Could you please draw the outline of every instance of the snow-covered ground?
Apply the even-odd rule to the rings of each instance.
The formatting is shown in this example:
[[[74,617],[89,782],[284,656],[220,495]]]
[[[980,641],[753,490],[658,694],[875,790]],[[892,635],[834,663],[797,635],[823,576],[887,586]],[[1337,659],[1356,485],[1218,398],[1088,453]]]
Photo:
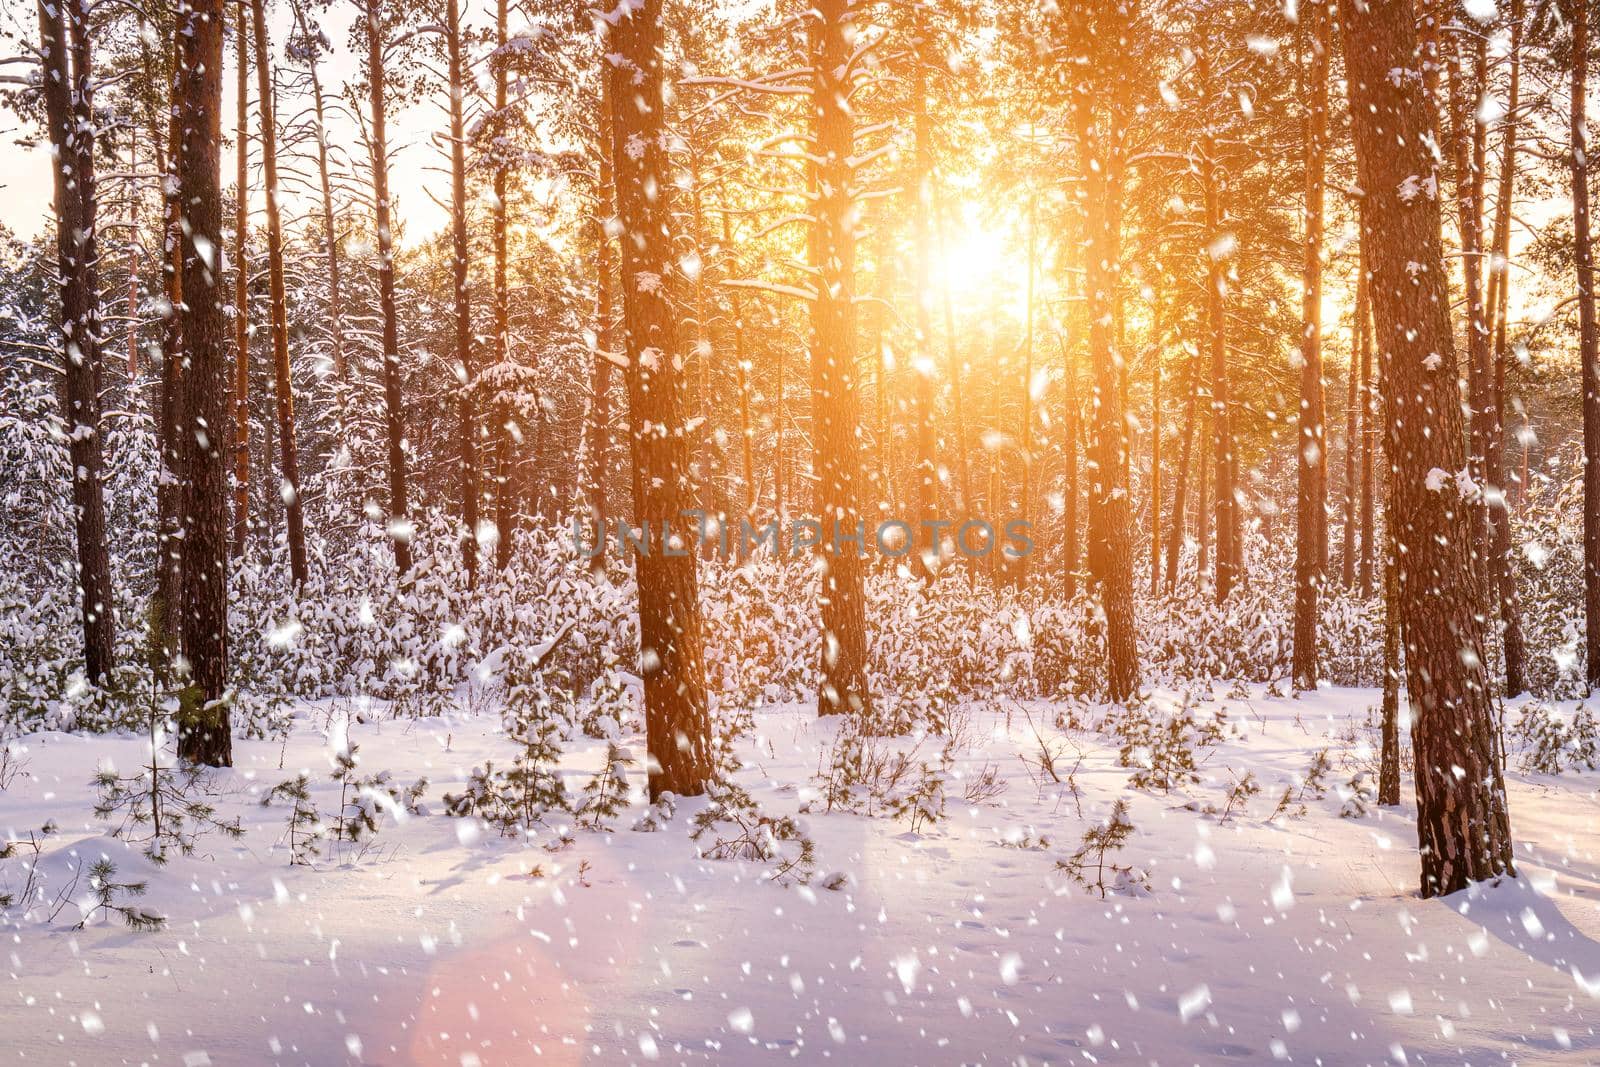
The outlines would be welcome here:
[[[1224,740],[1199,752],[1201,782],[1171,793],[1132,789],[1114,737],[1092,728],[1056,730],[1052,705],[970,707],[945,785],[945,819],[932,824],[820,811],[816,776],[837,727],[798,707],[760,710],[741,748],[741,782],[770,814],[797,813],[816,846],[819,875],[810,886],[772,886],[764,865],[697,859],[686,801],[660,833],[633,832],[645,805],[637,800],[608,833],[580,831],[562,848],[554,826],[522,841],[441,812],[440,794],[459,789],[475,764],[513,755],[494,712],[402,721],[326,703],[300,709],[289,741],[236,741],[236,769],[217,778],[219,815],[243,817],[244,837],[201,836],[195,854],[155,867],[92,815],[94,771],[107,761],[129,772],[146,754],[141,738],[41,734],[11,744],[24,767],[0,796],[0,832],[15,838],[55,820],[38,866],[45,905],[6,922],[0,1061],[61,1064],[808,1062],[1387,1063],[1536,1062],[1600,1059],[1600,866],[1595,773],[1512,777],[1510,785],[1520,878],[1440,901],[1419,900],[1411,807],[1343,817],[1351,774],[1374,759],[1363,723],[1377,693],[1335,689],[1297,699],[1221,688],[1196,713],[1228,709]],[[349,726],[365,774],[387,768],[400,785],[426,775],[428,815],[386,819],[370,847],[343,845],[311,867],[289,865],[284,806],[261,807],[262,792],[306,769],[325,817],[339,805],[328,767]],[[1134,830],[1114,862],[1147,873],[1149,892],[1090,893],[1057,868],[1124,796]],[[167,918],[164,930],[137,933],[101,913],[76,930],[88,875],[73,876],[105,853],[122,881],[148,879],[147,905]],[[577,742],[563,766],[575,791],[603,761],[604,742]],[[1040,734],[1058,746],[1082,796],[1034,766]],[[0,862],[0,893],[22,891],[32,850]],[[1314,753],[1329,748],[1326,795],[1301,794]],[[1223,821],[1230,787],[1250,773],[1262,790]],[[963,794],[991,768],[997,794],[968,802]],[[821,888],[834,871],[847,875],[840,889]]]

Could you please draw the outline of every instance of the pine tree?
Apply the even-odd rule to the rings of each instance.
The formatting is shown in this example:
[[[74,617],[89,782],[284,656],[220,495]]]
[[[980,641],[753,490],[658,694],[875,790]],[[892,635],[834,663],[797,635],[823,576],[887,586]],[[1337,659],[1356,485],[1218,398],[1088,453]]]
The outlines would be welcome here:
[[[1435,125],[1423,75],[1412,66],[1417,52],[1416,20],[1411,0],[1340,0],[1360,189],[1363,241],[1387,398],[1389,457],[1393,470],[1389,518],[1397,551],[1399,623],[1405,641],[1406,687],[1411,701],[1423,896],[1451,893],[1476,880],[1512,872],[1512,851],[1504,787],[1491,740],[1492,720],[1471,552],[1470,518],[1456,485],[1466,465],[1437,193],[1437,167],[1426,146]]]
[[[608,78],[613,108],[612,155],[617,213],[623,231],[621,269],[631,450],[634,464],[634,517],[653,539],[649,551],[635,555],[651,800],[666,792],[687,796],[702,794],[712,776],[711,731],[703,664],[703,627],[694,553],[668,544],[669,525],[680,518],[690,461],[676,317],[667,288],[675,257],[669,241],[673,185],[667,178],[659,0],[646,0],[631,9],[619,9],[607,32],[613,53]]]

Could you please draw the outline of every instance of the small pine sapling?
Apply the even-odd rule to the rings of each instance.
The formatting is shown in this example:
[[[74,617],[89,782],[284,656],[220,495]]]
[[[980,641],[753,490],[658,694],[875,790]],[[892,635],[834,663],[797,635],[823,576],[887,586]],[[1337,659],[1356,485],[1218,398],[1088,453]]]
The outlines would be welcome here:
[[[713,781],[707,793],[708,804],[694,816],[691,837],[698,842],[711,837],[710,844],[701,844],[700,855],[704,858],[718,860],[738,859],[767,864],[773,869],[769,879],[779,884],[808,882],[815,869],[815,845],[791,816],[772,817],[762,812],[753,797],[743,788],[727,780]]]
[[[578,826],[597,831],[610,829],[608,823],[616,818],[627,806],[629,791],[626,769],[637,762],[614,742],[608,742],[605,764],[584,787],[581,801],[575,813]]]
[[[1242,814],[1245,810],[1249,800],[1261,792],[1261,787],[1252,770],[1247,772],[1242,778],[1233,775],[1233,783],[1229,791],[1225,806],[1218,818],[1218,823],[1225,824],[1236,812]]]
[[[910,789],[885,798],[885,808],[892,818],[907,820],[912,833],[920,833],[923,828],[938,822],[944,817],[945,797],[943,775],[925,764]]]
[[[1121,892],[1133,895],[1148,891],[1148,879],[1144,873],[1131,865],[1120,865],[1107,859],[1108,855],[1119,852],[1131,837],[1134,827],[1129,818],[1127,800],[1120,798],[1114,803],[1109,819],[1086,830],[1081,844],[1070,858],[1056,863],[1056,867],[1090,892],[1098,891],[1103,900],[1109,891]]]
[[[319,812],[310,795],[308,775],[302,773],[275,786],[260,801],[264,807],[278,801],[288,802],[290,808],[285,839],[290,847],[290,866],[311,866],[321,854],[321,841],[326,832]]]
[[[120,917],[130,929],[149,932],[165,926],[165,917],[139,904],[130,902],[129,898],[143,897],[148,887],[146,882],[115,882],[116,868],[110,859],[102,858],[91,865],[89,872],[93,901],[74,928],[82,930],[90,920],[103,913]]]
[[[166,766],[153,756],[150,764],[135,775],[123,776],[111,768],[102,769],[93,781],[100,793],[93,810],[97,818],[120,821],[112,835],[146,845],[145,854],[156,863],[164,863],[174,848],[182,855],[193,855],[199,838],[210,831],[221,832],[225,837],[239,838],[244,832],[238,818],[222,819],[208,799],[215,796],[208,770],[200,765]],[[141,836],[146,827],[149,836]]]

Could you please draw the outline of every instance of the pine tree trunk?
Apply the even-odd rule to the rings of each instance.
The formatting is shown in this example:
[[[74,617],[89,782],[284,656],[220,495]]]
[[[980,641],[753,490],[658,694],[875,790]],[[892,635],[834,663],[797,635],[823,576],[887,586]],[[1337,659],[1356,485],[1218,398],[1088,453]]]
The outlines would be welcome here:
[[[412,567],[411,524],[409,515],[407,462],[404,447],[404,414],[399,357],[398,316],[396,304],[392,216],[388,180],[388,146],[386,137],[384,39],[380,0],[365,0],[365,17],[368,52],[368,91],[371,114],[368,134],[375,208],[380,306],[382,318],[383,378],[387,446],[389,507],[388,527],[398,574],[404,579]]]
[[[249,390],[250,360],[248,241],[249,143],[248,88],[250,64],[248,0],[238,0],[236,19],[236,139],[234,343],[234,522],[232,548],[235,555],[242,555],[247,543],[250,493]]]
[[[695,553],[680,541],[675,547],[665,542],[668,525],[680,519],[684,492],[690,492],[690,454],[676,312],[662,281],[670,275],[676,257],[666,235],[671,232],[673,183],[663,142],[660,0],[644,0],[609,29],[607,45],[619,59],[606,72],[614,101],[612,152],[617,213],[623,229],[621,268],[631,449],[634,463],[634,518],[653,540],[649,552],[636,555],[650,796],[703,794],[715,771],[703,665],[702,626]]]
[[[1356,305],[1356,342],[1359,352],[1361,389],[1361,432],[1360,436],[1361,524],[1360,592],[1363,599],[1372,596],[1374,584],[1375,535],[1374,428],[1379,412],[1377,383],[1373,381],[1371,319],[1369,285],[1364,255],[1358,265]]]
[[[219,172],[222,110],[223,0],[194,0],[180,18],[179,92],[176,99],[182,132],[178,180],[183,218],[182,306],[187,408],[177,430],[184,454],[183,610],[182,645],[190,676],[180,700],[178,755],[191,763],[228,767],[233,760],[226,690],[228,670],[227,597],[229,520],[228,445],[231,440],[230,384],[224,307],[226,296],[221,273],[222,195]]]
[[[1447,894],[1478,880],[1512,872],[1512,847],[1503,781],[1494,754],[1491,710],[1470,548],[1471,519],[1452,474],[1465,468],[1455,351],[1442,243],[1436,167],[1428,148],[1432,119],[1422,79],[1410,74],[1391,81],[1392,71],[1407,71],[1418,44],[1411,0],[1340,0],[1351,99],[1365,249],[1387,401],[1388,453],[1393,471],[1389,527],[1398,551],[1398,619],[1406,645],[1406,687],[1413,711],[1413,743],[1423,897]]]
[[[329,140],[325,112],[325,99],[320,78],[317,49],[313,47],[309,50],[307,63],[316,123],[317,157],[322,213],[323,239],[326,249],[328,272],[328,311],[335,373],[341,382],[348,380],[347,360],[344,351],[340,251],[335,219],[328,151]],[[311,36],[301,3],[297,1],[293,5],[295,19],[303,37],[309,40]]]
[[[851,0],[818,0],[809,28],[812,73],[811,126],[817,192],[810,238],[811,265],[817,270],[816,296],[811,305],[813,336],[811,373],[816,510],[822,526],[821,627],[823,680],[818,703],[820,714],[848,712],[870,721],[871,702],[866,675],[867,647],[862,555],[844,538],[865,535],[858,497],[861,478],[857,436],[860,422],[855,352],[854,232],[856,209],[850,195],[853,183],[854,122],[844,78],[852,50]]]
[[[1064,383],[1064,414],[1062,431],[1064,458],[1063,562],[1064,592],[1068,602],[1078,595],[1079,544],[1079,463],[1078,444],[1080,436],[1079,425],[1079,405],[1077,391],[1077,366],[1071,349],[1058,332],[1057,339],[1063,361]]]
[[[110,685],[114,668],[114,605],[106,537],[100,403],[101,355],[96,186],[94,167],[93,76],[85,0],[64,0],[53,5],[41,0],[39,7],[43,75],[41,83],[50,143],[57,164],[53,169],[57,241],[57,263],[64,355],[64,420],[71,432],[69,448],[85,675],[95,685]]]
[[[275,111],[270,55],[263,0],[251,0],[256,56],[263,156],[265,167],[271,325],[276,408],[282,481],[279,494],[284,504],[292,583],[298,590],[308,578],[308,568],[289,345],[279,178],[277,165]]]
[[[509,330],[507,160],[497,152],[494,162],[493,188],[494,304],[494,365],[503,373],[509,361]],[[512,467],[513,441],[509,406],[497,403],[495,410],[495,479],[496,567],[503,571],[510,562],[514,536],[514,481]],[[495,116],[502,121],[508,105],[508,70],[503,62],[495,65]],[[589,503],[598,529],[603,529],[605,508],[603,474],[595,479],[602,484],[588,486]],[[503,50],[508,42],[508,0],[496,0],[496,47]],[[609,205],[609,173],[601,172],[599,193],[602,203]],[[596,568],[604,567],[603,555],[597,552],[592,563]],[[608,126],[601,131],[602,147],[610,132]],[[599,238],[603,246],[607,240],[602,224]],[[591,450],[597,445],[592,433],[588,445]],[[609,283],[609,269],[603,273],[603,283]],[[608,333],[603,336],[603,344],[611,344]]]
[[[1400,662],[1401,636],[1400,632],[1396,558],[1391,542],[1389,556],[1384,569],[1384,604],[1383,671],[1381,709],[1380,767],[1377,788],[1377,801],[1380,805],[1393,806],[1400,804],[1399,701],[1402,666]]]
[[[1106,137],[1094,109],[1098,86],[1079,82],[1071,97],[1071,118],[1078,140],[1084,195],[1082,200],[1085,235],[1085,305],[1088,321],[1088,347],[1095,393],[1090,448],[1091,473],[1088,500],[1088,567],[1103,613],[1107,655],[1107,691],[1110,701],[1124,703],[1138,694],[1139,664],[1133,601],[1133,538],[1128,494],[1121,483],[1126,458],[1127,428],[1123,415],[1123,392],[1113,334],[1115,294],[1119,284],[1120,235],[1113,227],[1120,190],[1109,177],[1117,150],[1114,136]],[[1100,22],[1121,22],[1108,4],[1077,15],[1101,30]],[[1104,56],[1091,56],[1089,64],[1104,63]],[[1093,40],[1095,33],[1080,34],[1078,40]]]
[[[1600,342],[1595,313],[1594,267],[1587,174],[1586,94],[1589,45],[1587,4],[1573,5],[1572,32],[1572,87],[1570,97],[1571,191],[1574,208],[1574,245],[1580,325],[1580,370],[1583,401],[1584,481],[1584,559],[1587,687],[1592,691],[1600,687]]]
[[[1188,383],[1185,392],[1184,420],[1179,465],[1174,486],[1170,525],[1166,546],[1166,587],[1169,595],[1176,592],[1180,555],[1186,525],[1187,491],[1193,457],[1198,401],[1202,377],[1198,363],[1198,356],[1192,356],[1186,363]]]
[[[970,515],[973,499],[967,441],[964,390],[964,362],[960,358],[956,332],[950,281],[947,267],[942,278],[942,297],[946,358],[951,385],[952,413],[954,424],[954,448],[956,460],[959,498],[954,519],[963,523]],[[948,263],[946,244],[944,205],[942,199],[936,201],[938,258],[941,263]]]
[[[911,6],[914,57],[912,63],[910,95],[913,111],[914,155],[914,185],[913,220],[915,307],[915,347],[911,363],[916,385],[916,435],[918,528],[916,532],[913,573],[931,580],[942,549],[936,538],[927,536],[928,525],[938,519],[939,483],[937,464],[938,430],[936,421],[934,369],[930,351],[933,328],[932,317],[930,214],[933,202],[932,169],[932,128],[926,105],[926,69],[923,53],[926,45],[920,5]],[[949,373],[957,372],[952,358]]]
[[[1020,445],[1021,483],[1016,517],[1031,531],[1033,508],[1033,469],[1034,465],[1033,422],[1034,418],[1032,386],[1034,351],[1035,287],[1038,254],[1037,243],[1037,195],[1032,195],[1028,201],[1027,276],[1025,298],[1025,322],[1022,351],[1023,360],[1020,378]],[[1027,554],[1019,554],[1009,559],[1013,582],[1020,587],[1026,584],[1029,561]],[[1157,474],[1155,493],[1159,494],[1159,478]]]
[[[1199,164],[1204,197],[1205,221],[1208,245],[1207,316],[1210,327],[1211,394],[1215,487],[1216,537],[1215,592],[1219,603],[1227,600],[1239,575],[1241,529],[1233,481],[1234,447],[1229,400],[1226,304],[1227,284],[1225,259],[1222,198],[1213,131],[1209,125],[1202,132]],[[1207,109],[1216,107],[1211,86],[1209,56],[1202,50],[1197,54],[1196,67]]]
[[[474,397],[476,364],[472,350],[471,302],[468,281],[469,256],[466,196],[466,134],[464,116],[464,98],[469,86],[465,68],[459,0],[447,0],[445,29],[450,89],[449,120],[452,189],[451,210],[455,356],[461,378],[457,397],[459,470],[462,529],[461,538],[468,589],[476,585],[478,568],[479,484],[479,464],[477,450],[477,415]]]
[[[1162,552],[1161,522],[1162,510],[1162,380],[1161,363],[1163,335],[1158,313],[1151,359],[1151,442],[1149,526],[1150,535],[1150,596],[1155,597],[1160,595]]]
[[[1203,594],[1210,566],[1211,510],[1208,506],[1208,490],[1210,486],[1208,475],[1210,468],[1208,464],[1200,463],[1197,467],[1197,476],[1199,483],[1197,494],[1197,507],[1195,519],[1198,545],[1195,578],[1195,588],[1197,595]]]
[[[183,599],[183,502],[187,477],[180,428],[188,419],[187,375],[184,370],[183,339],[183,246],[181,196],[179,176],[182,147],[182,116],[176,102],[180,99],[183,71],[175,61],[171,86],[171,101],[163,175],[163,264],[166,304],[163,324],[159,432],[164,472],[157,486],[158,523],[157,593],[151,620],[160,650],[155,669],[162,686],[169,684],[181,646]],[[172,45],[174,56],[180,52],[184,19],[178,18],[173,25]]]
[[[1506,696],[1515,696],[1526,691],[1526,643],[1522,628],[1511,534],[1511,519],[1506,482],[1505,457],[1505,376],[1508,354],[1509,234],[1515,191],[1517,133],[1520,102],[1520,61],[1524,13],[1523,0],[1513,0],[1510,17],[1509,85],[1502,162],[1490,261],[1489,294],[1485,302],[1493,321],[1493,379],[1489,395],[1488,438],[1485,449],[1485,470],[1491,527],[1490,562],[1491,583],[1498,603],[1502,633]]]
[[[1467,312],[1468,401],[1470,409],[1467,471],[1480,491],[1486,488],[1484,464],[1491,416],[1489,391],[1492,377],[1482,281],[1482,226],[1484,125],[1478,118],[1485,89],[1486,71],[1483,38],[1479,36],[1471,75],[1466,72],[1458,40],[1449,72],[1449,92],[1452,116],[1452,150],[1461,250],[1462,276]],[[1475,574],[1484,593],[1488,590],[1489,519],[1485,495],[1481,491],[1469,504],[1471,518],[1471,545]]]
[[[1328,111],[1329,15],[1322,0],[1314,0],[1303,10],[1312,44],[1307,89],[1308,107],[1304,136],[1305,193],[1303,251],[1303,293],[1297,474],[1296,586],[1292,667],[1293,685],[1298,690],[1317,689],[1318,658],[1317,653],[1319,598],[1325,577],[1327,513],[1326,504],[1326,441],[1322,346],[1322,247],[1324,231],[1324,193]]]
[[[756,505],[756,484],[753,453],[754,432],[749,360],[747,356],[743,304],[736,288],[730,291],[731,328],[737,373],[740,427],[743,495],[742,514],[746,521],[752,521]],[[737,277],[735,254],[731,224],[732,209],[725,204],[722,211],[723,231],[723,248],[726,259],[725,271],[729,278]]]
[[[617,348],[614,326],[614,306],[613,279],[615,268],[614,245],[606,227],[614,209],[611,146],[614,110],[608,76],[603,87],[599,121],[601,135],[597,145],[599,182],[597,194],[595,238],[596,244],[596,278],[595,347],[590,370],[589,411],[585,429],[587,436],[585,452],[589,469],[585,470],[586,498],[591,522],[597,532],[604,531],[608,520],[606,477],[609,466],[610,436],[610,358]],[[596,553],[590,565],[597,570],[605,566],[602,554]],[[510,532],[502,529],[502,542]],[[497,223],[503,233],[502,217]]]

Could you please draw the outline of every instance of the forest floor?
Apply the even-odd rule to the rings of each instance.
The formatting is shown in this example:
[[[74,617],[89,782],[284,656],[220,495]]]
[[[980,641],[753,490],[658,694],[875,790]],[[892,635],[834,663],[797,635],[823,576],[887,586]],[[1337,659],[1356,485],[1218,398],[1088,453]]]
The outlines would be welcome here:
[[[467,1064],[775,1061],[916,1064],[979,1062],[1416,1064],[1600,1059],[1600,774],[1513,775],[1509,784],[1520,877],[1441,900],[1420,900],[1411,806],[1341,816],[1362,805],[1347,783],[1371,763],[1373,691],[1336,689],[1289,699],[1251,685],[1195,704],[1200,720],[1225,707],[1223,738],[1195,752],[1199,780],[1169,793],[1131,789],[1116,737],[1093,728],[1056,730],[1054,704],[973,706],[965,712],[946,775],[945,818],[915,827],[890,815],[824,814],[816,783],[839,725],[798,706],[761,710],[742,745],[740,781],[769,813],[796,813],[816,845],[818,875],[808,887],[770,885],[768,865],[697,858],[686,800],[659,833],[631,832],[645,806],[637,800],[609,833],[583,832],[552,851],[555,829],[521,841],[440,812],[440,794],[459,789],[474,765],[514,755],[493,712],[396,721],[328,702],[299,708],[289,741],[236,741],[236,768],[218,777],[218,815],[243,817],[244,837],[201,836],[194,852],[155,867],[92,815],[94,767],[110,762],[127,774],[148,752],[140,738],[40,733],[12,744],[22,768],[0,795],[0,833],[16,836],[55,820],[37,867],[47,906],[0,929],[9,981],[0,1001],[0,1062],[67,1064]],[[312,866],[290,866],[283,806],[261,807],[261,793],[305,768],[325,816],[339,807],[327,770],[348,729],[366,773],[389,769],[400,786],[426,775],[429,816],[389,817],[369,847],[341,845]],[[149,879],[147,905],[167,918],[164,929],[138,933],[101,912],[77,930],[90,864],[104,853],[117,864],[116,880]],[[1124,796],[1133,830],[1108,862],[1139,869],[1102,898],[1056,867]],[[576,743],[564,768],[575,791],[603,761],[604,741]],[[20,892],[30,853],[0,862],[0,892]],[[1262,790],[1222,818],[1233,784],[1250,773]],[[1059,748],[1058,783],[1036,765],[1042,735]],[[1304,786],[1320,750],[1331,759],[1323,796]],[[1152,705],[1170,713],[1177,698],[1158,692]],[[917,755],[934,761],[940,746],[928,739]]]

